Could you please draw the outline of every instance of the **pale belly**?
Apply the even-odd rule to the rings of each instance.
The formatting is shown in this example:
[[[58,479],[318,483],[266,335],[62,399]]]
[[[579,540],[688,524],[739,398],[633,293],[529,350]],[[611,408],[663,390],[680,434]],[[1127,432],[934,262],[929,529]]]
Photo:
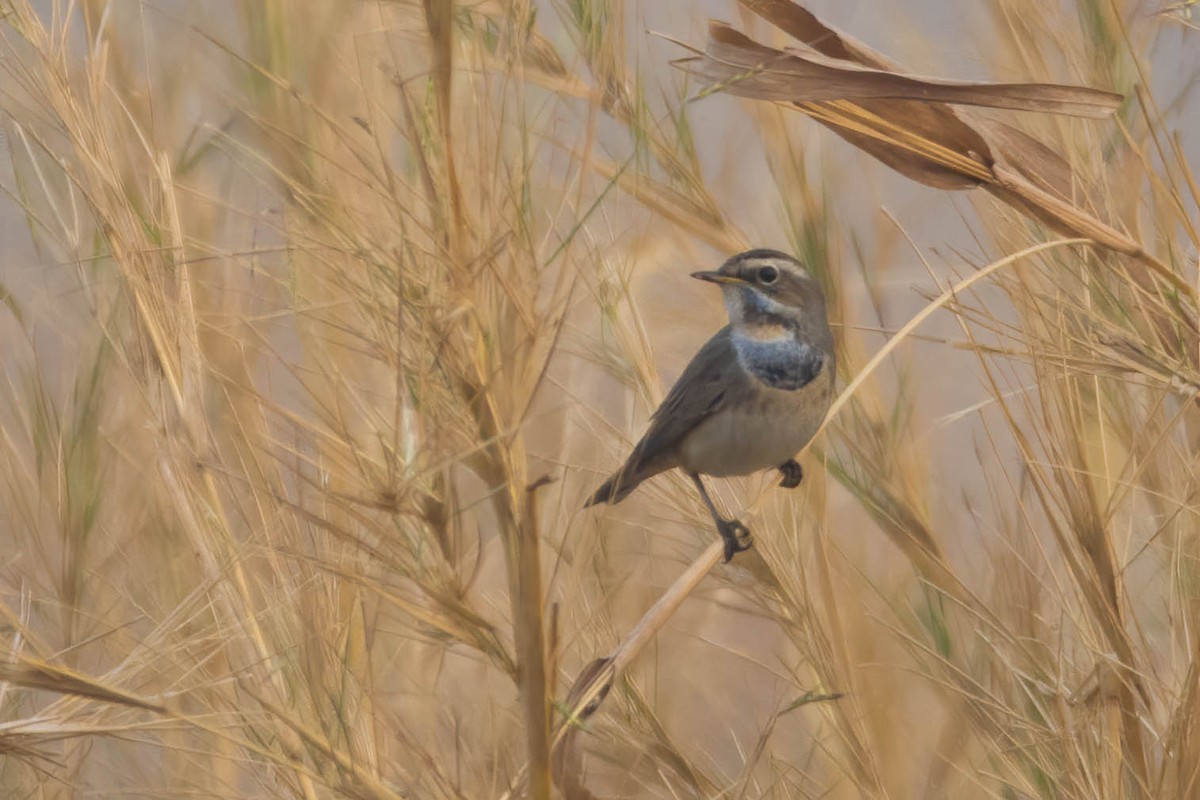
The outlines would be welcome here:
[[[681,442],[681,464],[685,470],[718,477],[741,475],[776,467],[790,459],[805,446],[820,427],[828,402],[829,390],[823,377],[796,393],[763,388],[753,403],[739,403],[736,408],[723,409],[699,425]]]

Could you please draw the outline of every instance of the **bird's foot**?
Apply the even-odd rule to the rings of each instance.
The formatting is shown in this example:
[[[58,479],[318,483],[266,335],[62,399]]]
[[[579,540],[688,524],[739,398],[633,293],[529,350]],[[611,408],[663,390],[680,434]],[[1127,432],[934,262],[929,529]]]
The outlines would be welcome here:
[[[779,484],[780,487],[791,489],[798,487],[803,479],[803,470],[799,462],[793,459],[790,459],[777,467],[783,477]]]
[[[752,542],[750,531],[746,526],[736,519],[729,520],[718,520],[717,529],[724,542],[725,563],[730,562],[736,553],[750,549]]]

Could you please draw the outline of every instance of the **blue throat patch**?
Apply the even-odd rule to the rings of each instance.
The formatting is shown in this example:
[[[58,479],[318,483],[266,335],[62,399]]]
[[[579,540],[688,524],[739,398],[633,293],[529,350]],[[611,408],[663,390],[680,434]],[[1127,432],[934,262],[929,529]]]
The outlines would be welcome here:
[[[824,357],[820,350],[807,344],[799,342],[791,335],[772,340],[759,340],[739,335],[735,332],[732,339],[738,359],[743,366],[758,379],[772,388],[789,391],[798,390],[813,381],[822,372]]]

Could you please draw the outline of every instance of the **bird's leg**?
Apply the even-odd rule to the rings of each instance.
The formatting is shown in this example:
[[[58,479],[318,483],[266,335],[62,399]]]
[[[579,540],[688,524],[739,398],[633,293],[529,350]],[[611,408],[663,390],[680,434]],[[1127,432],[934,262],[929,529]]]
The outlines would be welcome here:
[[[790,459],[777,467],[783,477],[778,486],[789,489],[798,487],[802,481],[803,477],[803,471],[800,463],[794,459]]]
[[[725,563],[728,563],[736,553],[751,548],[750,530],[736,519],[725,519],[719,514],[700,477],[697,473],[689,473],[709,511],[724,542]]]

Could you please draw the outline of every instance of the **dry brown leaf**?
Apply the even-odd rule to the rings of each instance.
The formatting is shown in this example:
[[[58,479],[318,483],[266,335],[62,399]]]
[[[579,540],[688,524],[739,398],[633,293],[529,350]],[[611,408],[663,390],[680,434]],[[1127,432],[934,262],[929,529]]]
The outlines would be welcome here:
[[[1088,237],[1101,246],[1136,259],[1178,291],[1195,298],[1196,290],[1132,238],[1092,212],[1087,189],[1076,180],[1067,162],[1051,148],[1011,126],[958,106],[965,105],[1099,117],[1111,113],[1122,100],[1120,95],[1096,89],[1055,84],[995,84],[949,81],[910,74],[885,56],[831,28],[792,0],[740,0],[741,4],[797,39],[801,45],[781,51],[758,43],[722,22],[710,21],[708,48],[701,54],[678,62],[681,67],[714,82],[708,91],[723,91],[744,97],[790,103],[853,144],[904,175],[932,187],[951,190],[981,187],[1012,207],[1065,235]]]
[[[710,21],[709,42],[703,56],[683,62],[704,77],[717,82],[726,82],[730,91],[749,98],[781,101],[853,99],[902,99],[1056,113],[1090,117],[1105,117],[1121,103],[1121,95],[1090,88],[1043,83],[995,83],[948,80],[881,69],[825,55],[807,45],[781,50],[761,45],[723,22]]]

